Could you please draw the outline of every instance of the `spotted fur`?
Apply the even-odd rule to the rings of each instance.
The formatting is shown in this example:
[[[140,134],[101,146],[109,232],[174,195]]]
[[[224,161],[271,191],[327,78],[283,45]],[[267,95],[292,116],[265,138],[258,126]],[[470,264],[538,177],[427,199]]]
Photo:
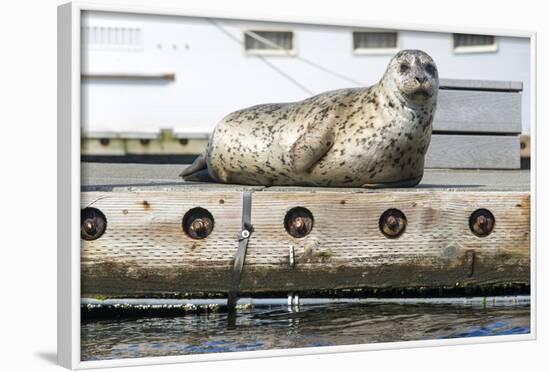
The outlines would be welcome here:
[[[422,179],[424,164],[424,157],[430,142],[433,117],[436,106],[438,87],[438,73],[434,62],[430,56],[420,50],[405,50],[398,53],[392,58],[384,75],[378,84],[367,88],[341,89],[320,94],[299,102],[258,105],[231,113],[218,124],[212,134],[206,152],[181,174],[184,178],[191,179],[194,173],[206,168],[211,178],[218,182],[254,185],[297,185],[355,187],[414,186]]]

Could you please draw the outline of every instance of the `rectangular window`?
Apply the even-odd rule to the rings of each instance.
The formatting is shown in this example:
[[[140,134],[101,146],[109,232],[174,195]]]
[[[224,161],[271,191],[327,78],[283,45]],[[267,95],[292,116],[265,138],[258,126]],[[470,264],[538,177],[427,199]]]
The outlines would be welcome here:
[[[398,32],[377,32],[355,31],[353,34],[353,46],[354,52],[359,54],[363,53],[367,54],[374,53],[394,53],[398,48]]]
[[[453,48],[456,53],[465,53],[488,52],[492,52],[497,51],[497,47],[496,40],[495,36],[489,35],[461,34],[453,34]]]
[[[247,53],[256,54],[294,54],[295,49],[294,44],[294,34],[290,31],[269,31],[249,30],[244,33],[245,38],[244,42]]]

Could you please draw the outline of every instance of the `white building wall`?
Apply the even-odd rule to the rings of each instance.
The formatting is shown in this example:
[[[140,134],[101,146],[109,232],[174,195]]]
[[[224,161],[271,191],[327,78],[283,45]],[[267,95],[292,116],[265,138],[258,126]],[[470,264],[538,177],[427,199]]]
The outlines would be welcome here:
[[[171,128],[179,132],[208,132],[229,112],[259,103],[292,101],[307,98],[310,94],[277,72],[282,71],[314,94],[329,90],[353,86],[354,84],[315,68],[301,59],[310,60],[328,69],[369,85],[376,83],[382,75],[392,55],[355,55],[352,48],[352,29],[344,27],[265,23],[222,20],[213,22],[207,19],[94,12],[83,15],[83,25],[125,26],[141,29],[142,44],[139,48],[83,49],[83,71],[87,74],[115,73],[124,74],[146,74],[175,73],[176,79],[172,82],[158,81],[84,80],[82,86],[82,124],[84,132],[157,132],[162,128]],[[523,132],[529,132],[530,51],[528,39],[498,37],[498,51],[489,53],[455,54],[452,49],[452,35],[445,33],[433,33],[404,31],[399,33],[399,49],[421,49],[429,53],[437,63],[441,78],[452,78],[523,81],[524,85],[523,108]],[[295,32],[296,56],[266,56],[262,58],[246,54],[242,45],[243,31],[249,29],[291,30]]]

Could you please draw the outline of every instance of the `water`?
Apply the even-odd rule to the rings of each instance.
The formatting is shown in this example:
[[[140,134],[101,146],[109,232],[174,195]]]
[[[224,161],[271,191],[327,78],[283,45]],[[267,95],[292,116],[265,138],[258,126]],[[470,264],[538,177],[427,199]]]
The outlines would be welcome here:
[[[415,304],[332,304],[330,305],[305,306],[292,310],[285,306],[258,307],[238,312],[233,320],[228,322],[228,313],[212,313],[190,314],[179,317],[152,317],[116,320],[94,320],[82,322],[81,330],[81,350],[82,360],[94,360],[243,351],[289,348],[360,344],[384,342],[520,334],[530,334],[530,305],[521,305],[498,307]]]

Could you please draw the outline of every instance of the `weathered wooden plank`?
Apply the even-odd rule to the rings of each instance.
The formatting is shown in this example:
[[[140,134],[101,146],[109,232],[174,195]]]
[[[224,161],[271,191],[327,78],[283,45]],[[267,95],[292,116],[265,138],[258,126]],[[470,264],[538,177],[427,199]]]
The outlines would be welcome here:
[[[454,90],[439,90],[438,103],[433,125],[433,131],[500,133],[512,133],[517,134],[521,132],[521,94],[512,92],[478,91]]]
[[[208,283],[207,288],[225,276],[231,254],[241,227],[241,192],[158,192],[101,193],[82,193],[82,206],[98,208],[107,218],[107,228],[102,237],[94,241],[82,241],[81,252],[82,292],[111,293],[167,292],[178,291],[184,288],[198,288],[202,282]],[[206,240],[194,240],[187,236],[182,230],[182,218],[189,209],[199,206],[206,209],[214,216],[214,230]]]
[[[178,175],[187,165],[181,164],[136,164],[114,163],[81,163],[81,177],[82,191],[202,191],[250,191],[263,189],[263,186],[253,186],[229,184],[184,182]],[[526,170],[485,170],[481,172],[477,170],[426,169],[421,183],[414,188],[391,189],[399,192],[434,191],[451,191],[455,190],[468,191],[528,191],[530,187],[530,172]],[[336,188],[300,187],[269,187],[270,190],[275,189],[281,191],[330,191],[341,190],[349,192],[361,192],[361,188],[348,188],[340,189]],[[383,189],[379,192],[387,192],[387,189]]]
[[[162,139],[146,141],[139,139],[126,139],[125,143],[126,145],[126,153],[129,155],[146,155],[163,154],[186,155],[193,155],[202,153],[206,147],[209,139],[197,138],[183,139],[179,140],[171,138],[172,139],[160,138]]]
[[[243,292],[292,291],[352,288],[423,287],[463,286],[468,284],[487,285],[498,283],[529,283],[530,201],[528,192],[481,192],[423,191],[413,192],[301,191],[264,191],[253,192],[252,213],[253,233],[246,258],[241,287]],[[225,191],[197,192],[86,192],[82,194],[82,206],[92,206],[101,210],[107,218],[107,232],[96,241],[81,241],[81,271],[82,295],[134,296],[182,294],[192,292],[227,292],[229,272],[235,252],[240,228],[242,193]],[[216,220],[212,234],[203,240],[193,240],[182,231],[182,218],[187,210],[199,206],[208,209]],[[283,222],[286,212],[295,205],[308,208],[314,216],[314,226],[310,235],[300,240],[287,235]],[[408,223],[405,233],[397,239],[390,239],[381,234],[378,226],[380,215],[389,208],[399,208],[407,217]],[[480,238],[471,233],[468,223],[470,213],[479,208],[487,208],[494,214],[496,222],[494,230],[488,237]],[[291,245],[294,251],[294,267],[289,255]],[[473,268],[470,252],[475,252]]]
[[[441,134],[439,135],[433,135],[431,141],[426,157],[425,166],[428,168],[462,168],[485,169],[520,169],[520,141],[519,136],[473,135],[449,135]]]
[[[182,139],[161,137],[152,133],[136,134],[141,137],[133,138],[137,135],[132,135],[132,138],[120,137],[113,138],[112,136],[87,138],[83,138],[81,142],[81,154],[87,156],[99,155],[103,156],[116,155],[124,156],[129,155],[199,155],[206,147],[208,142],[208,138],[180,138]]]
[[[113,155],[122,156],[126,155],[126,150],[124,140],[119,138],[107,137],[100,138],[81,138],[81,155],[93,155],[97,154],[104,155]]]
[[[485,90],[508,91],[522,91],[523,87],[523,83],[520,81],[506,81],[484,80],[455,79],[450,79],[440,78],[440,89],[453,89],[476,90]]]

